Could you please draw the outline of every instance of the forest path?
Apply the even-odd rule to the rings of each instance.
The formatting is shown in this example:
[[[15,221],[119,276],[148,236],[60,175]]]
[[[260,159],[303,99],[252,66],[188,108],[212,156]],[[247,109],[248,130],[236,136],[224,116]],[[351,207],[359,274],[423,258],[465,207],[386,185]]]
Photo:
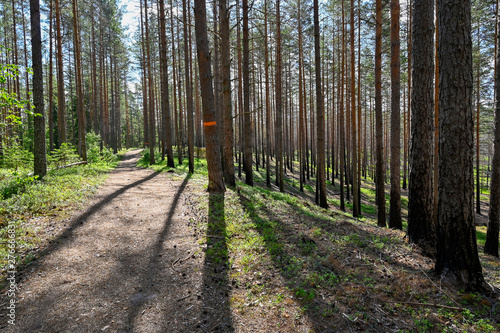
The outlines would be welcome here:
[[[199,312],[202,302],[200,294],[197,299],[194,292],[203,284],[202,272],[195,267],[203,267],[203,259],[198,251],[200,247],[189,228],[190,191],[189,176],[176,180],[151,170],[135,167],[141,151],[137,150],[126,154],[123,160],[96,194],[85,210],[74,215],[69,222],[67,228],[49,247],[46,255],[25,269],[18,289],[15,327],[9,324],[8,331],[16,332],[193,332],[200,328]]]

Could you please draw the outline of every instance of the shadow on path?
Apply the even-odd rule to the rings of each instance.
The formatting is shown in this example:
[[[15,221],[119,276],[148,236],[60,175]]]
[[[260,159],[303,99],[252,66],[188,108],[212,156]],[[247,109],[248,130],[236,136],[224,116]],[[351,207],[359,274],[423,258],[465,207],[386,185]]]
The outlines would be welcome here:
[[[52,252],[61,246],[67,243],[71,237],[74,231],[80,227],[91,218],[91,217],[114,199],[128,190],[135,187],[140,185],[154,178],[160,174],[156,172],[148,176],[128,185],[122,187],[93,205],[85,211],[85,212],[74,219],[69,226],[58,238],[54,240],[51,244],[41,255]]]
[[[164,249],[164,243],[167,237],[177,205],[178,207],[179,200],[189,181],[192,175],[193,174],[188,174],[183,181],[176,193],[171,204],[168,214],[161,231],[159,232],[158,237],[153,246],[147,253],[149,253],[149,260],[146,266],[146,273],[141,279],[141,286],[138,293],[131,297],[132,307],[128,314],[127,331],[131,332],[135,332],[135,321],[139,315],[143,306],[153,295],[157,295],[159,289],[154,280],[162,266],[160,263],[162,253]],[[122,263],[122,268],[127,269],[126,263]]]

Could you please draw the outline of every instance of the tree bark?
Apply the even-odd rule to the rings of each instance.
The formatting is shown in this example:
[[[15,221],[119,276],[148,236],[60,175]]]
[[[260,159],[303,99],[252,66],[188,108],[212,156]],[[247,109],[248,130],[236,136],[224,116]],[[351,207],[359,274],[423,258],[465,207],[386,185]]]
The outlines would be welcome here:
[[[341,57],[341,61],[339,69],[341,73],[340,80],[340,105],[339,109],[340,145],[339,143],[340,154],[339,158],[340,162],[340,210],[345,211],[344,183],[345,165],[345,140],[344,117],[344,98],[345,76],[345,35],[344,12],[344,0],[342,0],[341,4],[342,8],[342,26]]]
[[[40,178],[42,178],[46,175],[47,171],[46,149],[45,144],[45,127],[44,108],[42,58],[42,44],[40,22],[40,7],[39,0],[30,0],[30,16],[31,28],[32,50],[33,78],[33,98],[35,110],[34,125],[34,174]]]
[[[385,190],[384,179],[385,170],[383,152],[382,100],[381,79],[382,37],[382,0],[376,0],[376,35],[375,58],[375,105],[376,139],[376,177],[375,181],[376,185],[376,195],[378,211],[378,220],[377,224],[382,227],[386,227],[385,196]]]
[[[233,153],[233,125],[231,91],[231,82],[230,67],[231,63],[230,54],[230,12],[228,6],[227,0],[219,0],[219,15],[221,20],[220,24],[221,40],[221,60],[222,64],[221,68],[222,74],[222,96],[224,120],[224,138],[225,142],[224,149],[224,161],[225,165],[224,170],[224,176],[226,184],[230,186],[235,186],[234,164]]]
[[[391,137],[390,142],[391,146],[390,171],[391,186],[390,197],[389,228],[402,229],[401,208],[401,194],[400,169],[401,165],[400,158],[400,152],[401,148],[400,139],[400,77],[400,24],[399,22],[400,8],[399,0],[391,0]]]
[[[244,129],[245,133],[244,138],[244,150],[243,167],[245,174],[245,183],[253,187],[252,154],[252,124],[250,110],[250,90],[249,67],[249,34],[248,11],[249,11],[248,4],[248,0],[243,0],[242,4],[243,14],[243,63],[242,67],[243,75],[243,109]]]
[[[433,82],[434,66],[433,62],[434,0],[413,0],[412,34],[411,38],[412,44],[412,77],[411,100],[411,140],[409,156],[409,164],[410,168],[409,177],[408,232],[409,240],[421,246],[427,254],[432,255],[435,251],[436,228],[433,217],[433,189],[432,185],[433,153]]]
[[[58,73],[57,77],[58,85],[58,147],[60,147],[62,143],[66,143],[66,125],[65,102],[64,79],[63,67],[62,48],[61,19],[60,16],[60,7],[59,0],[55,0],[56,27],[57,49],[57,61]]]
[[[492,164],[492,168],[490,200],[490,208],[488,218],[488,225],[484,250],[485,253],[498,257],[499,255],[499,231],[500,209],[500,72],[497,67],[500,63],[498,48],[500,44],[498,31],[496,28],[496,33],[495,37],[496,41],[495,46],[496,46],[495,55],[496,53],[495,70],[495,115],[494,150]],[[497,26],[498,28],[498,5],[496,9],[497,19]]]
[[[145,47],[144,24],[143,19],[143,2],[144,1],[140,0],[140,20],[141,40],[142,62],[142,80],[143,108],[143,135],[144,143],[146,147],[149,145],[149,140],[148,138],[149,132],[148,102],[147,79],[146,50]],[[106,143],[106,135],[104,135],[105,141]],[[106,133],[106,131],[103,132]]]
[[[161,104],[164,116],[165,122],[163,130],[165,131],[164,137],[165,143],[165,149],[167,157],[167,166],[171,168],[175,167],[172,145],[172,125],[170,105],[169,97],[168,76],[167,51],[165,7],[164,0],[159,0],[160,10],[160,61],[161,71],[163,72],[161,84]]]
[[[48,77],[49,81],[48,86],[48,101],[49,105],[48,112],[49,140],[49,151],[53,151],[54,147],[54,132],[53,109],[53,2],[54,1],[50,0],[49,11],[49,69],[49,73]]]
[[[302,43],[301,0],[298,0],[298,34],[299,68],[299,123],[299,156],[300,164],[299,173],[300,191],[304,193],[305,169],[305,152],[306,146],[305,142],[304,117],[304,95],[302,82],[303,70],[303,58]],[[268,127],[270,121],[268,119]],[[267,29],[265,34],[267,35]]]
[[[478,61],[476,73],[476,127],[476,135],[475,139],[476,143],[476,201],[476,213],[481,216],[481,203],[480,196],[481,192],[480,175],[480,102],[480,72],[481,66],[479,61]],[[478,22],[477,30],[478,44],[478,49],[480,53],[480,28],[481,24]]]
[[[72,0],[73,8],[74,45],[75,51],[75,70],[76,92],[76,97],[78,121],[78,151],[81,158],[85,161],[87,160],[86,145],[85,139],[86,131],[86,120],[85,115],[83,94],[82,79],[81,53],[80,49],[81,45],[80,40],[79,15],[77,0]]]
[[[440,154],[439,167],[438,238],[435,272],[443,276],[450,273],[458,280],[474,288],[481,288],[484,282],[477,250],[473,200],[474,194],[473,164],[474,144],[472,99],[473,85],[471,26],[471,4],[469,0],[451,3],[445,0],[438,0],[439,45],[438,49],[440,82],[439,97],[439,131],[440,135],[439,150]]]
[[[360,215],[359,195],[358,188],[359,184],[358,173],[358,166],[357,127],[356,114],[357,110],[356,103],[356,87],[355,64],[355,36],[354,13],[354,0],[351,0],[350,17],[350,62],[351,80],[350,84],[351,102],[351,114],[352,128],[351,132],[352,136],[352,176],[353,185],[352,183],[353,203],[353,217],[359,217]]]
[[[148,0],[144,0],[145,31],[146,57],[147,80],[148,82],[148,100],[149,104],[148,108],[149,114],[149,119],[148,123],[149,129],[148,137],[149,139],[150,165],[154,164],[155,162],[154,145],[155,147],[155,120],[154,109],[153,84],[153,80],[151,66],[150,45],[149,36],[148,13],[148,8],[147,4]]]
[[[208,45],[208,41],[205,0],[194,0],[195,22],[195,30],[201,91],[203,108],[203,118],[206,141],[206,145],[207,165],[209,182],[207,191],[216,193],[225,191],[219,147],[217,140],[217,125],[215,117],[215,108],[213,92],[213,80],[210,62],[210,54]]]
[[[190,173],[194,173],[194,133],[193,110],[193,105],[192,80],[190,71],[189,50],[187,22],[187,17],[188,15],[186,5],[187,0],[183,0],[183,22],[184,44],[185,77],[186,81],[186,104],[188,135],[188,167]]]
[[[271,168],[270,164],[271,154],[271,115],[270,94],[269,63],[268,31],[268,23],[267,0],[265,0],[264,4],[265,8],[264,11],[265,18],[264,16],[265,31],[264,29],[265,47],[265,79],[266,109],[266,173],[266,184],[270,189],[271,185]],[[300,46],[300,6],[299,4],[299,72],[299,86],[300,84]]]
[[[317,142],[318,160],[317,183],[319,191],[319,206],[323,208],[328,208],[326,193],[325,166],[325,125],[324,104],[321,77],[321,65],[320,42],[319,11],[318,0],[314,0],[314,46],[315,50],[316,94],[317,122]]]
[[[280,2],[276,1],[276,64],[275,84],[276,122],[275,144],[276,150],[277,182],[281,193],[284,192],[283,172],[283,144],[282,140],[283,134],[283,117],[282,94],[282,73],[281,34],[281,23]]]
[[[438,180],[439,158],[439,67],[438,50],[437,50],[439,43],[439,28],[436,23],[435,34],[435,47],[434,86],[434,155],[433,166],[434,164],[433,181],[433,213],[434,225],[437,226],[438,220],[437,221],[438,201]],[[436,10],[436,22],[437,20],[437,8]]]

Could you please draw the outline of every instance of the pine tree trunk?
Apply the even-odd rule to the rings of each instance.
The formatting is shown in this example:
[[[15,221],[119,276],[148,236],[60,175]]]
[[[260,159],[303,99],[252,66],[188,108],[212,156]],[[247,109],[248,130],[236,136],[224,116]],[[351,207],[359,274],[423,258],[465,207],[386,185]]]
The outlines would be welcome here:
[[[298,31],[299,65],[298,63],[299,69],[299,154],[300,164],[299,173],[300,191],[304,193],[305,169],[305,148],[306,150],[304,127],[304,95],[302,82],[303,70],[303,62],[302,39],[302,33],[301,10],[301,0],[298,0]]]
[[[407,19],[408,23],[407,49],[408,55],[407,53],[408,65],[407,72],[408,76],[407,87],[407,107],[405,128],[407,133],[406,137],[405,146],[408,155],[404,162],[408,161],[409,166],[409,139],[411,134],[410,127],[411,117],[410,119],[411,111],[411,102],[412,80],[412,45],[411,41],[412,31],[412,21],[413,17],[412,10],[412,0],[408,0],[408,7],[409,7],[407,11],[408,15]],[[403,183],[403,188],[407,190],[407,180],[408,166],[405,164]]]
[[[439,130],[440,136],[439,151],[440,155],[439,166],[438,238],[437,247],[436,273],[444,276],[448,274],[452,275],[458,280],[474,288],[481,288],[484,282],[481,265],[478,257],[473,203],[474,191],[473,166],[474,144],[474,128],[472,104],[473,82],[471,28],[471,4],[469,0],[453,3],[443,0],[438,0],[439,45],[438,49],[440,82],[439,99]]]
[[[481,192],[480,185],[480,70],[481,66],[478,60],[476,75],[476,128],[476,174],[476,213],[481,216],[481,203],[480,196]],[[480,25],[478,21],[477,33],[478,39],[478,50],[480,50]]]
[[[98,99],[97,94],[97,88],[98,90],[97,83],[97,56],[95,40],[96,40],[95,33],[95,20],[92,20],[91,26],[92,32],[91,31],[92,45],[93,53],[92,60],[92,64],[93,72],[91,80],[92,84],[92,101],[94,117],[93,125],[94,133],[98,135],[99,129],[99,124],[100,124],[99,120],[97,102]]]
[[[357,98],[357,113],[358,119],[357,123],[358,129],[358,146],[357,150],[358,154],[357,165],[358,166],[357,171],[358,175],[357,176],[357,200],[358,204],[359,216],[363,215],[362,214],[361,207],[361,171],[362,161],[361,157],[362,151],[361,144],[362,146],[362,128],[361,105],[361,88],[362,84],[361,73],[361,0],[358,0],[358,48],[357,73],[358,77]]]
[[[409,177],[408,230],[409,240],[421,246],[427,254],[432,255],[435,251],[436,228],[433,217],[433,189],[432,185],[433,153],[433,76],[434,72],[433,55],[433,41],[434,23],[433,16],[434,0],[414,0],[412,23],[412,77],[411,100],[411,143],[409,157],[410,172]]]
[[[319,191],[319,206],[323,208],[328,208],[326,193],[325,168],[325,124],[324,105],[321,78],[321,66],[320,43],[320,36],[318,0],[314,0],[314,40],[315,49],[316,93],[317,123],[317,139],[318,161],[317,183]]]
[[[277,181],[281,192],[284,192],[283,173],[283,145],[282,138],[283,134],[282,128],[283,122],[282,115],[283,117],[282,96],[282,66],[281,43],[281,27],[280,4],[278,0],[276,3],[276,30],[277,28],[276,37],[276,64],[275,85],[276,93],[275,97],[276,103],[276,131],[275,135],[276,139],[275,143],[276,151]]]
[[[78,5],[77,0],[72,0],[73,8],[73,18],[75,58],[75,70],[76,92],[76,97],[78,121],[78,150],[79,154],[83,161],[87,161],[86,145],[85,138],[86,122],[84,106],[83,92],[82,81],[81,54],[80,49],[81,44],[80,41],[79,16]]]
[[[224,172],[224,148],[223,144],[224,132],[223,134],[224,129],[221,98],[222,97],[221,86],[220,57],[219,58],[220,50],[220,34],[217,23],[221,20],[218,12],[217,1],[212,1],[213,29],[212,31],[214,36],[213,41],[213,45],[212,49],[213,59],[212,66],[213,64],[213,70],[214,100],[215,104],[216,120],[218,124],[217,131],[218,141],[220,145],[219,148],[221,156],[223,172]]]
[[[496,10],[497,20],[495,32],[495,53],[496,57],[495,66],[495,115],[494,150],[492,163],[492,167],[490,201],[490,208],[488,218],[488,225],[484,250],[485,253],[498,257],[499,255],[499,231],[500,209],[500,72],[497,67],[500,63],[498,48],[499,48],[498,19],[498,0],[497,2]]]
[[[19,67],[18,47],[17,26],[16,19],[17,15],[15,5],[15,0],[11,0],[12,8],[13,30],[12,28],[13,34],[13,40],[12,38],[13,46],[12,50],[13,54],[13,64]],[[23,133],[21,124],[14,124],[15,132],[18,136],[19,141],[22,146],[23,142]],[[14,76],[13,81],[14,79],[14,92],[16,96],[20,96],[20,81],[19,76]],[[13,106],[14,115],[21,121],[22,120],[21,115],[21,108],[17,107],[18,106]]]
[[[58,147],[67,140],[66,135],[66,124],[65,103],[64,80],[62,50],[61,18],[60,17],[60,7],[59,0],[55,0],[56,27],[57,49],[57,61],[58,73],[57,77],[58,83]]]
[[[130,118],[130,114],[128,98],[128,88],[125,84],[124,90],[125,94],[125,103],[126,123],[126,136],[125,141],[126,147],[128,150],[131,146],[131,133]],[[126,73],[124,76],[124,82],[126,82]]]
[[[339,157],[340,163],[340,209],[345,212],[345,199],[344,194],[345,170],[346,166],[345,159],[345,135],[344,116],[345,112],[344,107],[345,76],[345,35],[344,12],[344,0],[342,0],[341,4],[342,8],[342,23],[341,60],[339,69],[341,73],[340,80],[340,104],[339,109],[340,145],[339,144],[340,153]]]
[[[225,190],[219,147],[217,140],[217,125],[215,117],[215,109],[213,91],[213,79],[211,71],[211,64],[208,42],[205,1],[201,0],[194,0],[195,24],[195,30],[201,91],[203,110],[203,118],[206,143],[207,166],[209,182],[208,187],[208,191],[212,193],[224,192]]]
[[[54,131],[53,108],[53,2],[54,1],[50,0],[49,11],[49,69],[48,81],[49,79],[48,88],[48,101],[49,105],[48,112],[49,140],[49,151],[54,151]]]
[[[234,164],[233,153],[233,119],[232,114],[231,79],[230,67],[231,63],[230,54],[230,12],[228,8],[227,0],[219,0],[219,13],[221,20],[220,24],[221,40],[222,84],[224,123],[224,138],[225,142],[224,149],[224,161],[225,165],[224,170],[224,176],[226,184],[230,186],[235,186]]]
[[[376,195],[378,211],[378,220],[377,224],[382,227],[386,227],[385,195],[385,188],[384,179],[385,170],[383,152],[382,100],[381,79],[382,33],[382,0],[376,0],[376,35],[375,58],[375,99],[376,145],[376,175],[375,179],[376,189]]]
[[[266,173],[266,184],[270,189],[271,185],[271,168],[270,164],[271,154],[271,113],[270,98],[270,94],[269,63],[268,30],[268,23],[267,0],[265,0],[264,6],[265,6],[264,20],[265,28],[264,39],[265,37],[265,56],[265,79],[266,109]],[[300,4],[299,6],[299,74],[300,72]],[[300,73],[299,75],[299,83],[300,81]]]
[[[155,117],[154,113],[155,107],[154,107],[153,84],[153,80],[151,66],[150,45],[149,36],[148,13],[148,8],[147,6],[148,0],[144,0],[145,31],[146,57],[147,80],[148,82],[148,100],[149,104],[148,108],[149,118],[148,124],[149,128],[148,139],[149,143],[150,161],[149,160],[150,165],[155,164],[155,155],[154,151],[155,141]]]
[[[172,145],[172,125],[169,95],[168,75],[167,52],[165,7],[164,0],[159,0],[160,10],[160,64],[163,75],[162,74],[161,89],[161,106],[163,111],[165,122],[163,130],[165,131],[164,137],[165,143],[165,148],[167,159],[167,165],[170,169],[175,167]]]
[[[249,63],[249,35],[248,12],[249,11],[248,4],[248,0],[243,0],[242,6],[243,10],[243,62],[242,66],[243,76],[243,103],[244,135],[244,152],[243,167],[245,174],[245,183],[253,187],[252,154],[252,124],[250,110],[250,94]]]
[[[27,56],[28,51],[26,33],[26,17],[24,11],[24,2],[21,2],[21,12],[23,20],[23,25],[22,23],[23,31],[23,38],[24,46],[23,50],[24,56],[24,62],[25,68],[28,68],[28,54]],[[27,115],[28,121],[28,136],[33,130],[33,119],[29,112],[31,109],[31,104],[29,101],[26,106]],[[25,73],[25,97],[28,102],[31,94],[30,90],[29,77],[29,73],[27,70]],[[33,152],[33,143],[28,140],[28,150]]]
[[[147,73],[145,41],[143,14],[143,2],[144,1],[140,0],[140,9],[141,43],[141,55],[143,60],[142,63],[142,78],[143,110],[143,131],[144,143],[146,147],[149,145],[149,137],[148,139],[149,131],[148,103],[147,82]],[[106,135],[103,136],[106,138]]]
[[[187,22],[187,17],[188,15],[186,5],[187,0],[183,0],[183,19],[184,41],[184,52],[185,68],[186,90],[186,103],[188,135],[188,167],[190,173],[194,173],[194,134],[193,111],[193,105],[192,80],[190,71],[189,50]]]
[[[47,172],[47,166],[45,140],[45,124],[44,109],[42,59],[42,44],[40,22],[40,7],[39,0],[30,0],[30,14],[31,28],[32,50],[33,78],[33,100],[35,109],[34,110],[35,115],[34,120],[34,174],[40,178],[43,178]]]
[[[438,219],[437,221],[438,201],[438,180],[439,158],[439,67],[438,50],[437,50],[439,43],[439,29],[436,23],[435,34],[435,59],[434,90],[434,155],[433,166],[434,164],[433,183],[433,196],[434,203],[433,215],[434,223],[437,227]],[[436,10],[436,22],[437,20],[437,8]]]
[[[351,74],[350,79],[351,106],[352,136],[352,176],[353,185],[352,183],[353,201],[353,217],[359,217],[360,213],[358,185],[358,168],[357,135],[357,127],[356,114],[357,110],[356,103],[356,87],[355,64],[355,36],[354,29],[355,31],[354,18],[354,0],[351,0],[350,17],[350,70]]]
[[[243,89],[242,66],[241,36],[240,19],[240,13],[241,7],[239,1],[240,0],[236,0],[236,10],[237,32],[237,47],[237,63],[238,83],[237,110],[238,118],[237,116],[238,122],[238,176],[241,180],[242,176],[242,160],[243,140],[244,134],[242,129],[243,117]]]
[[[180,77],[180,73],[177,73],[177,62],[175,42],[174,23],[174,15],[173,4],[172,0],[170,0],[170,9],[171,7],[170,16],[170,23],[172,55],[172,61],[173,83],[173,88],[172,92],[173,98],[174,127],[175,131],[175,139],[177,151],[178,159],[178,164],[182,166],[182,144],[180,139],[179,128],[178,114],[179,114],[177,103],[181,104],[183,101],[178,101],[177,94],[177,87],[179,79],[178,78],[178,74]]]
[[[390,228],[402,229],[401,210],[400,155],[401,146],[400,141],[400,49],[400,38],[399,34],[400,30],[399,22],[400,8],[399,0],[391,0],[391,139],[390,177],[391,181],[390,200],[389,225]]]

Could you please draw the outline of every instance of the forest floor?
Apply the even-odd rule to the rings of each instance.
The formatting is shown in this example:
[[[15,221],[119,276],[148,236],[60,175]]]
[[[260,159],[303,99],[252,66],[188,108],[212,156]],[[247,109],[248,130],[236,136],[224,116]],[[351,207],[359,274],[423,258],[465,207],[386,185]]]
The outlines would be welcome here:
[[[264,186],[260,172],[256,172],[257,186],[250,187],[240,183],[223,195],[209,195],[206,191],[206,177],[200,174],[190,175],[175,170],[138,168],[139,150],[128,153],[84,209],[75,211],[69,216],[35,221],[42,230],[57,230],[43,237],[45,245],[40,257],[17,271],[18,282],[15,326],[8,325],[6,287],[1,292],[0,329],[10,332],[291,332],[500,332],[500,307],[498,293],[477,293],[440,279],[432,274],[433,261],[422,255],[418,248],[407,242],[404,232],[377,227],[372,218],[370,188],[362,192],[365,218],[355,219],[335,208],[338,200],[332,185],[328,211],[317,207],[311,199],[311,191],[301,194],[289,185],[284,194]],[[480,254],[485,278],[493,288],[500,288],[500,259]],[[197,160],[197,166],[203,168],[204,160]],[[291,177],[286,180],[290,185],[297,181]]]

